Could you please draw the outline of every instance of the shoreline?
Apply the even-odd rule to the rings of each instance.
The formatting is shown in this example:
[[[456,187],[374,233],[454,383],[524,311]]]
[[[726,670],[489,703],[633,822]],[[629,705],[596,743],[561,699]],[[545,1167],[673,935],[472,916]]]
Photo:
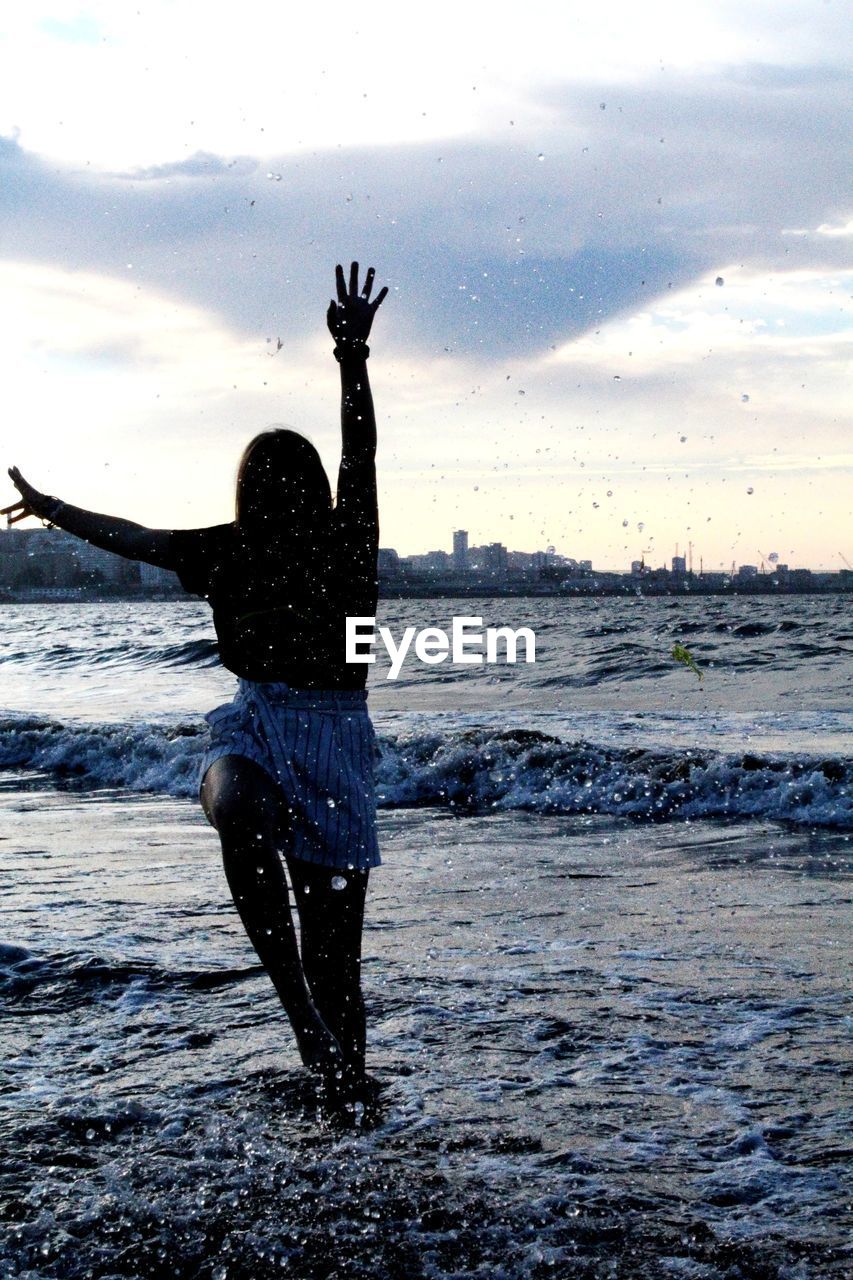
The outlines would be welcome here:
[[[561,1275],[653,1277],[698,1268],[709,1278],[792,1273],[821,1280],[844,1276],[843,1222],[834,1215],[843,1172],[838,1078],[843,1065],[843,933],[848,890],[834,867],[844,841],[757,823],[644,828],[606,818],[456,817],[437,809],[380,813],[383,865],[370,877],[364,963],[371,1068],[384,1085],[385,1118],[372,1133],[325,1132],[304,1100],[295,1050],[272,990],[241,930],[222,875],[215,836],[192,801],[4,790],[0,801],[7,820],[4,937],[22,978],[8,1007],[11,1083],[2,1100],[10,1231],[0,1257],[48,1276],[131,1275],[160,1249],[183,1274],[206,1274],[214,1264],[263,1280],[277,1274],[325,1277],[339,1247],[357,1274],[391,1280],[403,1257],[412,1280],[462,1274]],[[42,1203],[52,1205],[51,1222],[40,1226]]]
[[[696,582],[669,586],[629,584],[603,587],[575,583],[569,587],[534,589],[528,584],[516,586],[509,584],[479,585],[468,588],[452,585],[380,586],[379,602],[393,602],[411,599],[545,599],[549,600],[614,599],[635,600],[669,598],[684,600],[694,598],[752,598],[777,600],[806,597],[835,598],[853,595],[853,583],[825,586],[757,586],[748,585],[708,586]],[[29,595],[0,594],[0,605],[138,603],[202,603],[200,599],[194,595],[161,592],[87,593],[71,588],[56,588]]]

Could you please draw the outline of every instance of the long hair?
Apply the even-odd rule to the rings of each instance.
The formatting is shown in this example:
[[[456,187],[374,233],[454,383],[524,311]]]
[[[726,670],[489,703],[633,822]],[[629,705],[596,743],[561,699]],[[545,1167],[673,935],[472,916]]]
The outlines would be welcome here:
[[[305,437],[290,429],[272,428],[259,434],[250,441],[242,455],[237,472],[235,513],[238,529],[259,535],[294,537],[319,532],[328,526],[332,505],[330,485],[317,450]]]

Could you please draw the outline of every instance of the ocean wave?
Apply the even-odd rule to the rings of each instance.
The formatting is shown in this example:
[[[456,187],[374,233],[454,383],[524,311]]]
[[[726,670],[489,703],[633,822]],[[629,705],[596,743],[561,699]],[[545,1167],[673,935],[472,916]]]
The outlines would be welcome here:
[[[380,805],[444,804],[462,811],[526,810],[551,814],[597,813],[655,820],[718,817],[757,817],[845,829],[853,827],[852,762],[841,758],[794,758],[778,755],[728,754],[691,750],[620,749],[580,740],[568,742],[530,730],[469,730],[446,740],[437,735],[387,743],[378,771]]]
[[[841,680],[851,637],[839,627],[813,627],[789,618],[741,622],[673,618],[653,631],[630,619],[602,622],[573,634],[537,622],[537,662],[514,668],[515,677],[533,689],[602,687],[611,690],[677,674],[671,651],[674,641],[685,640],[699,667],[720,674],[756,672],[764,678],[767,672],[837,669]],[[160,632],[153,635],[118,638],[78,636],[73,643],[45,642],[31,648],[12,636],[0,650],[0,663],[36,683],[48,673],[70,678],[77,672],[99,671],[139,680],[142,673],[186,672],[188,677],[219,665],[218,642],[211,636],[178,637]],[[419,685],[426,677],[431,685],[471,679],[470,668],[424,669],[409,660],[398,686]]]
[[[547,814],[611,814],[642,820],[682,820],[713,817],[752,817],[841,829],[853,828],[852,762],[844,757],[716,752],[710,750],[623,748],[582,740],[565,740],[530,729],[477,728],[445,732],[386,734],[381,737],[376,769],[378,801],[383,808],[441,805],[467,814],[520,809]],[[42,718],[0,718],[0,767],[42,773],[68,788],[112,788],[194,797],[207,731],[201,724],[64,724]]]
[[[253,978],[262,971],[259,965],[202,970],[198,969],[172,970],[149,961],[128,962],[91,953],[61,952],[45,955],[37,955],[18,945],[0,943],[0,995],[10,999],[28,997],[35,991],[52,992],[68,1000],[68,989],[72,989],[83,999],[100,991],[121,991],[135,984],[144,986],[148,989],[173,988],[208,989]]]
[[[217,641],[211,638],[200,638],[179,643],[152,648],[137,656],[137,660],[152,666],[196,666],[209,667],[219,664],[219,653]]]
[[[0,717],[0,767],[48,773],[67,786],[92,787],[118,787],[136,791],[164,792],[178,796],[195,795],[205,726],[185,724],[168,726],[144,723],[73,724],[33,717]]]
[[[8,648],[0,657],[0,661],[36,666],[48,669],[64,670],[68,668],[98,666],[137,667],[209,667],[219,663],[218,645],[215,639],[203,637],[174,643],[148,644],[127,640],[105,645],[82,648],[68,644],[50,644],[40,647],[35,655],[26,648]]]

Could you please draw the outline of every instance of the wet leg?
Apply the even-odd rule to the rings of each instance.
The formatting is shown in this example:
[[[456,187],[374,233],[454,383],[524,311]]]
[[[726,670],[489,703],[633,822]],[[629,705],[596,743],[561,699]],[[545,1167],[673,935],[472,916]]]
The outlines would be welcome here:
[[[299,953],[291,912],[286,876],[279,851],[286,849],[289,838],[288,817],[274,784],[262,768],[244,757],[229,755],[214,762],[205,775],[201,795],[204,812],[220,837],[225,873],[242,922],[257,953],[273,983],[292,1026],[304,1066],[328,1075],[341,1067],[340,1049],[334,1036],[322,1018],[308,986]]]
[[[288,867],[300,918],[301,948],[303,968],[317,1006],[324,1020],[339,1042],[345,1059],[347,1077],[353,1081],[363,1080],[365,1070],[365,1008],[360,985],[362,932],[368,871],[336,870],[289,858]],[[344,880],[345,887],[332,887]]]

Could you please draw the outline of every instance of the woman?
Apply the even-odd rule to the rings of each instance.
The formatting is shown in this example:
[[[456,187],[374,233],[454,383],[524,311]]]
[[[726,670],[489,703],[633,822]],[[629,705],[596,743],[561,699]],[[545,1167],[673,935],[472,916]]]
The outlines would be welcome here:
[[[352,1101],[365,1097],[365,1018],[360,986],[360,951],[365,896],[370,867],[379,864],[372,775],[374,739],[366,708],[366,665],[345,663],[345,617],[375,615],[378,530],[375,466],[376,425],[367,372],[367,336],[387,288],[370,301],[375,271],[370,267],[359,293],[357,263],[352,263],[348,287],[341,267],[336,268],[337,301],[330,302],[327,318],[342,379],[342,453],[335,505],[318,453],[302,435],[282,429],[264,432],[249,443],[238,467],[235,522],[199,530],[156,530],[77,508],[34,489],[14,467],[8,471],[22,498],[9,509],[16,520],[32,513],[101,548],[176,571],[186,589],[210,601],[223,664],[239,677],[234,701],[208,714],[212,740],[201,765],[200,797],[204,812],[219,834],[227,879],[241,919],[291,1021],[304,1065],[319,1075],[333,1098]],[[285,857],[300,919],[301,951],[297,944],[281,853]]]

